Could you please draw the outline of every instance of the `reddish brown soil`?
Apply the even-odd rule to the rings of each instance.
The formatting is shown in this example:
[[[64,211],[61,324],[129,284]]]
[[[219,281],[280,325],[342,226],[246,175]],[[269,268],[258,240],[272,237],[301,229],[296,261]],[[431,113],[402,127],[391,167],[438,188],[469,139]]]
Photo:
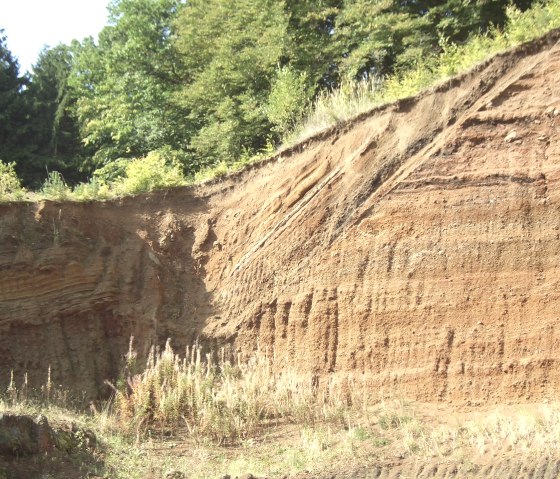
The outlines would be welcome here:
[[[200,338],[215,347],[226,344],[248,353],[259,345],[273,351],[279,366],[290,364],[315,373],[355,371],[366,374],[372,390],[419,400],[483,403],[556,398],[560,385],[560,81],[560,32],[555,32],[541,40],[495,58],[467,74],[416,97],[378,109],[246,171],[211,184],[107,202],[18,204],[0,205],[0,383],[5,384],[13,367],[19,382],[25,370],[36,384],[44,381],[50,363],[55,381],[95,395],[107,377],[113,377],[132,334],[141,352],[170,336],[177,348]]]

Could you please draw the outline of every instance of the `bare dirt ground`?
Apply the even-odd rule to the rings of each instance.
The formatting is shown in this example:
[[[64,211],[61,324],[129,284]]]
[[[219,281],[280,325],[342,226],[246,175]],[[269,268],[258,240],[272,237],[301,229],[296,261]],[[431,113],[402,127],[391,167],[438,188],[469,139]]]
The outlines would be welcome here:
[[[283,425],[268,428],[259,436],[232,447],[218,447],[196,442],[179,434],[164,439],[160,437],[141,446],[152,461],[146,469],[154,479],[162,478],[162,471],[184,471],[187,478],[249,478],[319,479],[430,478],[436,479],[457,478],[511,478],[556,479],[560,474],[560,456],[558,452],[558,405],[527,404],[523,406],[461,407],[440,404],[391,401],[367,409],[344,425],[333,423],[308,426]]]
[[[172,338],[176,351],[198,339],[210,348],[224,347],[247,354],[260,345],[275,355],[277,367],[294,366],[319,378],[328,374],[361,373],[380,400],[396,394],[407,399],[457,407],[555,400],[560,386],[560,141],[560,32],[553,32],[544,38],[491,59],[468,73],[415,97],[382,107],[347,124],[335,128],[244,172],[209,184],[100,203],[0,204],[0,386],[6,386],[12,368],[19,382],[26,371],[32,384],[43,384],[50,364],[54,382],[71,386],[91,397],[106,394],[104,379],[114,377],[132,334],[142,354],[153,344]],[[439,477],[557,477],[557,456],[530,459],[495,458],[475,471],[463,472],[452,462],[430,460]],[[360,477],[437,477],[423,463],[393,461],[359,474],[350,466],[345,470]]]
[[[560,456],[558,452],[558,432],[560,425],[560,404],[532,404],[504,406],[470,407],[400,401],[388,401],[368,408],[340,422],[318,423],[311,425],[277,424],[263,429],[261,434],[231,446],[217,446],[205,441],[195,440],[184,431],[168,432],[154,430],[152,438],[138,445],[109,443],[90,450],[81,446],[69,453],[59,450],[41,454],[7,457],[0,454],[0,478],[5,479],[84,478],[211,479],[380,479],[422,478],[427,479],[467,478],[524,479],[554,479],[560,476]],[[69,427],[62,421],[58,427]]]

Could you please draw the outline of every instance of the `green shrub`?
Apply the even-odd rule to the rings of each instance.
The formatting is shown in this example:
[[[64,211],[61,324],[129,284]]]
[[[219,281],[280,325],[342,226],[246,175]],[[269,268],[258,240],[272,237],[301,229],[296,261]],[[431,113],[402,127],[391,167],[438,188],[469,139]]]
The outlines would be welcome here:
[[[0,160],[0,201],[5,201],[18,200],[23,198],[25,191],[21,186],[21,183],[14,169],[15,163],[5,163]]]
[[[171,163],[159,152],[155,151],[150,153],[145,157],[132,160],[125,164],[125,175],[116,179],[115,182],[110,185],[115,193],[125,195],[151,191],[157,189],[169,188],[184,185],[186,181],[180,165],[175,163]]]
[[[105,199],[109,198],[111,194],[110,192],[109,185],[104,182],[100,181],[97,177],[93,176],[89,182],[85,183],[81,183],[74,187],[72,194],[72,197],[77,200],[87,201],[88,200],[94,200]]]
[[[560,27],[560,0],[552,0],[548,2],[537,2],[528,10],[523,12],[510,5],[507,10],[508,22],[508,26],[506,30],[506,35],[510,44],[518,44],[538,37],[553,29]]]
[[[41,189],[41,194],[46,198],[54,200],[64,200],[69,198],[72,192],[70,188],[68,187],[61,174],[57,171],[52,171],[54,172],[50,172]]]
[[[440,78],[437,72],[437,68],[438,60],[431,57],[418,59],[415,68],[401,72],[397,72],[395,75],[388,77],[384,85],[383,94],[382,92],[384,102],[392,101],[413,96],[430,85],[434,83]]]
[[[338,123],[346,121],[372,108],[374,104],[379,103],[379,97],[382,84],[382,79],[378,77],[372,77],[363,81],[344,81],[339,88],[331,91],[324,91],[319,94],[313,103],[313,107],[303,123],[295,127],[287,137],[286,145],[294,144],[318,132]]]
[[[76,185],[73,189],[67,186],[61,174],[55,171],[50,173],[41,189],[42,196],[49,199],[60,200],[94,200],[105,199],[117,196],[135,194],[154,190],[179,186],[187,183],[182,171],[182,166],[179,162],[177,155],[171,154],[165,150],[150,152],[146,157],[131,160],[123,159],[116,160],[95,171],[89,182]]]
[[[288,67],[282,67],[278,71],[269,96],[266,111],[269,121],[274,125],[273,130],[282,137],[294,128],[296,124],[300,123],[304,115],[308,108],[309,100],[311,95],[308,86],[307,74],[303,73],[297,73]]]
[[[126,168],[129,160],[123,158],[119,158],[106,164],[106,165],[94,171],[92,179],[96,180],[101,184],[109,185],[123,179],[126,175]]]

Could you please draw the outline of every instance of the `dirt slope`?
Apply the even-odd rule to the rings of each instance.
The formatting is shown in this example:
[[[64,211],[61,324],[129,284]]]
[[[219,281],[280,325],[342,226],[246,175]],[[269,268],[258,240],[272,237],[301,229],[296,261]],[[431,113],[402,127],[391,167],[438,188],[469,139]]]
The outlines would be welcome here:
[[[490,60],[470,73],[414,98],[381,108],[249,170],[213,184],[104,203],[60,204],[49,202],[0,206],[0,382],[6,383],[12,366],[18,378],[27,370],[35,383],[44,380],[49,363],[56,380],[96,394],[104,378],[112,376],[132,334],[141,352],[170,336],[179,348],[199,337],[213,346],[227,344],[247,353],[260,345],[274,352],[279,366],[290,364],[317,373],[356,371],[366,375],[372,391],[430,401],[487,402],[551,399],[560,386],[559,362],[560,276],[560,32],[555,32],[541,40]]]

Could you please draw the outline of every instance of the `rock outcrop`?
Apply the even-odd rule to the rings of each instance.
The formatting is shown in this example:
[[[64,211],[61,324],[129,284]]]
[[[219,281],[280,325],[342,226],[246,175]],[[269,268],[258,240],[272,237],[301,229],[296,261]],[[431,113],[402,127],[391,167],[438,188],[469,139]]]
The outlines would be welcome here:
[[[0,458],[8,459],[39,454],[47,454],[55,450],[69,453],[76,449],[93,449],[96,444],[95,434],[89,430],[79,428],[75,425],[53,428],[49,424],[48,419],[43,415],[33,418],[27,415],[0,413]]]

